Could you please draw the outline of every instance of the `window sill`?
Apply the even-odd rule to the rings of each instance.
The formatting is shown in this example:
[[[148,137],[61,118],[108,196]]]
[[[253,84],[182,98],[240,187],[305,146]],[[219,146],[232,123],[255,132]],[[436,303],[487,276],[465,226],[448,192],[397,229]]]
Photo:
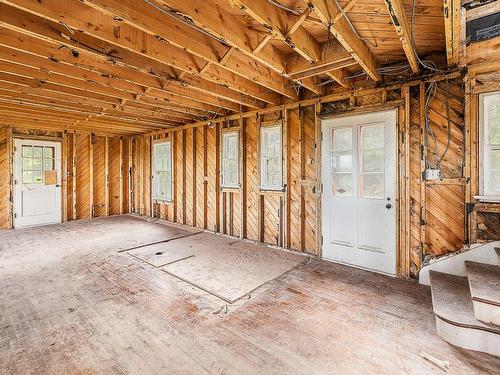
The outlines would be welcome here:
[[[174,201],[172,198],[171,200],[165,199],[153,199],[153,202],[158,203],[169,204],[173,204],[174,202]]]
[[[493,196],[476,195],[478,196],[474,196],[474,199],[478,200],[479,202],[494,203],[500,203],[500,196]]]

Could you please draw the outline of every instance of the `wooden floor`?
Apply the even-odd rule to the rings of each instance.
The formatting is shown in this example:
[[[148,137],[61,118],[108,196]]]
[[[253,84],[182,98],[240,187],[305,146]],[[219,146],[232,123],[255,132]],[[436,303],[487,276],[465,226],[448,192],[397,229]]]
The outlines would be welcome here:
[[[189,288],[174,277],[115,250],[133,241],[134,231],[127,230],[130,218],[114,221],[98,220],[74,222],[42,228],[0,232],[0,374],[390,374],[422,374],[443,372],[421,358],[422,350],[451,362],[450,374],[499,373],[500,359],[454,348],[439,338],[435,332],[429,289],[420,285],[318,260],[300,266],[283,275],[269,287],[245,303],[231,308],[227,314],[213,314],[218,301]],[[122,227],[120,237],[110,231]]]

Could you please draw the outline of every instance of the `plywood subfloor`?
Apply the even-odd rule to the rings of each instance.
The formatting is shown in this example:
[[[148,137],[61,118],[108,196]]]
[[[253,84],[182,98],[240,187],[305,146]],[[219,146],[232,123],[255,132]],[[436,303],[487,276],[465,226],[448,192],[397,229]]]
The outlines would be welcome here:
[[[226,238],[207,233],[202,233],[187,238],[183,238],[166,243],[163,247],[165,252],[170,252],[174,253],[183,250],[187,253],[192,252],[193,256],[183,260],[166,265],[162,269],[173,275],[219,297],[230,304],[247,295],[267,282],[272,280],[307,260],[308,259],[298,254]]]
[[[105,219],[71,223],[29,230],[0,232],[0,374],[364,374],[443,374],[440,370],[420,357],[422,350],[450,361],[452,374],[494,374],[500,367],[500,359],[454,348],[436,336],[428,287],[318,260],[295,268],[275,281],[272,286],[237,309],[222,317],[213,314],[214,305],[208,300],[180,287],[177,279],[135,258],[116,251],[115,246],[130,246],[134,233],[121,229],[138,225],[132,218],[120,218],[107,225],[108,231],[97,230]]]

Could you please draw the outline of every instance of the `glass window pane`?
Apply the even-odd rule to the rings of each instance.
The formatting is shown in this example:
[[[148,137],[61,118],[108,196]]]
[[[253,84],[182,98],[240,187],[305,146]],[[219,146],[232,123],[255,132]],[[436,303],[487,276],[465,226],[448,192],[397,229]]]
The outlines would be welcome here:
[[[282,168],[282,145],[281,126],[274,126],[272,127],[265,127],[261,128],[261,155],[260,153],[261,161],[261,186],[264,188],[281,188],[283,183]]]
[[[42,158],[43,151],[43,147],[41,146],[34,146],[33,149],[33,156],[35,157]]]
[[[362,150],[362,172],[384,172],[384,149],[368,149],[366,150]]]
[[[23,183],[25,184],[29,184],[33,183],[33,171],[23,171]]]
[[[500,169],[500,149],[491,149],[490,156],[491,164],[491,168],[494,169]]]
[[[44,152],[44,158],[50,159],[54,158],[54,148],[52,147],[45,147]]]
[[[352,170],[352,152],[350,151],[343,151],[339,152],[334,152],[332,156],[332,171],[333,173],[338,172],[351,172]]]
[[[500,191],[500,170],[492,170],[490,176],[490,191],[495,192],[496,192]]]
[[[40,158],[34,158],[33,161],[33,169],[41,171],[42,169],[42,159]]]
[[[52,159],[44,159],[44,170],[54,170],[54,160]]]
[[[43,183],[43,176],[42,171],[34,171],[33,174],[34,179],[34,183]]]
[[[23,158],[22,161],[22,167],[23,171],[32,170],[33,168],[33,159],[29,158]]]
[[[384,145],[384,140],[383,125],[378,125],[376,126],[363,126],[361,129],[361,148],[382,148]]]
[[[32,157],[33,155],[33,150],[32,146],[24,146],[23,144],[22,149],[22,156],[25,157]]]
[[[352,147],[352,128],[346,128],[342,129],[333,129],[333,149],[335,150],[346,149],[351,149]]]
[[[500,144],[500,98],[492,98],[488,102],[488,126],[489,140],[490,144]]]
[[[367,198],[384,198],[384,174],[372,174],[368,175],[360,175],[361,196]]]
[[[334,174],[333,183],[333,194],[339,196],[352,196],[352,174],[348,173],[344,174]]]

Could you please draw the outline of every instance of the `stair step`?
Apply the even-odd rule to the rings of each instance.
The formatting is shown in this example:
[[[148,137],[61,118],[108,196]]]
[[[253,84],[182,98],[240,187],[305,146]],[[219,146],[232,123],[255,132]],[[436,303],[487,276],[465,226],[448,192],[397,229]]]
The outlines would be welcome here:
[[[492,304],[500,307],[500,269],[498,266],[468,261],[466,263],[467,276],[469,283],[472,299],[476,301]]]
[[[476,320],[468,281],[466,277],[452,275],[435,271],[430,271],[430,276],[432,296],[433,309],[436,316],[447,323],[453,325],[460,327],[486,331],[496,334],[500,334],[500,327],[492,324],[487,324],[480,321]]]

